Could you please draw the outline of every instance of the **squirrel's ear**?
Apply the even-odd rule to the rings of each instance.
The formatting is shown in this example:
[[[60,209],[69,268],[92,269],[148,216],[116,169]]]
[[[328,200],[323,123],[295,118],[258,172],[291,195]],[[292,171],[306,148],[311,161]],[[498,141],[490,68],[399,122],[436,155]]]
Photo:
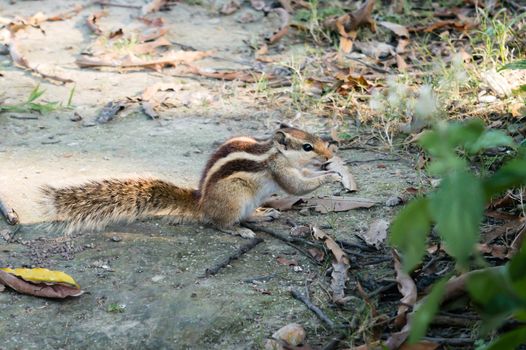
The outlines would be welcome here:
[[[285,146],[288,144],[288,138],[285,132],[280,130],[277,130],[275,133],[273,138],[275,142]]]

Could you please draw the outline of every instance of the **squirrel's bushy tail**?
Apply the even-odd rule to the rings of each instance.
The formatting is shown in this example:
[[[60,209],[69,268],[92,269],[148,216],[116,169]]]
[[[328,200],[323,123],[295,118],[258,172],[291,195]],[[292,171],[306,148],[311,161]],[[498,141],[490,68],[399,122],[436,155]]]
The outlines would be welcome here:
[[[44,198],[42,202],[54,227],[68,233],[78,231],[103,229],[108,224],[119,222],[130,222],[136,219],[157,214],[163,214],[174,215],[180,219],[197,219],[199,196],[197,190],[179,187],[165,181],[156,179],[108,179],[110,180],[92,181],[81,185],[58,188],[44,185],[41,189]]]

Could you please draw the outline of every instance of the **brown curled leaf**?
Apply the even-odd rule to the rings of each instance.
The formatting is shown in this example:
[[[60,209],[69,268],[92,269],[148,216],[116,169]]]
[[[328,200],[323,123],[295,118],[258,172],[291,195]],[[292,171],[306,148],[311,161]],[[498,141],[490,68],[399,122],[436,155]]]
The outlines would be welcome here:
[[[283,37],[288,33],[289,27],[290,16],[288,12],[284,9],[282,8],[276,8],[271,11],[278,13],[281,22],[280,27],[280,29],[271,36],[268,40],[268,44],[273,44],[280,40]]]
[[[327,166],[327,170],[336,171],[342,178],[341,182],[344,188],[350,192],[354,192],[357,191],[357,186],[353,176],[349,171],[347,166],[346,166],[344,161],[340,157],[336,156],[329,160],[329,164]]]
[[[282,265],[289,266],[297,266],[298,264],[298,262],[294,259],[288,259],[284,257],[280,256],[279,255],[276,259],[277,262]]]
[[[38,74],[44,78],[55,82],[66,83],[73,82],[72,79],[62,77],[52,73],[53,68],[46,64],[34,64],[30,63],[27,59],[22,53],[14,37],[12,33],[6,44],[8,48],[10,56],[14,64],[22,68],[24,68],[34,72]]]
[[[104,11],[99,11],[88,16],[87,20],[87,24],[89,28],[90,28],[92,32],[98,35],[102,35],[104,33],[103,32],[100,28],[97,22],[101,18],[108,15],[107,11],[102,10]]]
[[[141,13],[143,16],[147,14],[159,11],[167,2],[167,0],[153,0],[145,4],[141,9]]]
[[[323,242],[327,248],[334,255],[334,260],[332,264],[333,268],[331,276],[331,282],[332,296],[334,303],[343,304],[347,301],[347,297],[345,295],[345,285],[349,278],[348,271],[350,267],[350,263],[346,253],[341,248],[332,237],[331,237],[323,231],[313,225],[312,230],[312,234],[315,239]]]
[[[407,314],[412,308],[415,304],[417,299],[417,288],[415,283],[411,277],[403,270],[401,265],[400,258],[397,252],[393,250],[394,266],[396,273],[396,279],[400,293],[403,296],[400,300],[400,305],[398,308],[397,316],[394,322],[396,327],[402,327],[408,324],[407,319]]]
[[[283,196],[285,197],[280,197],[272,198],[266,201],[263,205],[263,207],[268,207],[280,210],[281,211],[288,210],[292,209],[293,206],[299,202],[302,201],[302,198],[298,196]]]
[[[166,28],[161,27],[159,28],[153,28],[148,30],[144,33],[140,34],[138,38],[139,42],[146,42],[154,40],[168,33],[168,29]]]
[[[135,45],[133,48],[133,53],[137,55],[141,55],[155,53],[158,47],[169,46],[171,45],[171,42],[166,39],[167,38],[161,37],[153,41]]]

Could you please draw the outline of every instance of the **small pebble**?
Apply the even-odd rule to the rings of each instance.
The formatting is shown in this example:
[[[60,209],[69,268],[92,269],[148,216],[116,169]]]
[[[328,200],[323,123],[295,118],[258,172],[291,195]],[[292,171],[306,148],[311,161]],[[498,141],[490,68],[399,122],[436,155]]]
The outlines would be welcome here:
[[[393,207],[402,204],[403,200],[398,196],[392,196],[386,200],[385,205],[389,207]]]
[[[497,99],[497,97],[492,95],[483,95],[485,96],[481,96],[477,99],[479,99],[479,102],[484,103],[492,103],[496,101]]]
[[[285,341],[288,345],[295,346],[302,344],[305,339],[306,333],[303,327],[299,324],[295,323],[291,323],[283,327],[274,333],[272,336],[275,339],[281,340]]]

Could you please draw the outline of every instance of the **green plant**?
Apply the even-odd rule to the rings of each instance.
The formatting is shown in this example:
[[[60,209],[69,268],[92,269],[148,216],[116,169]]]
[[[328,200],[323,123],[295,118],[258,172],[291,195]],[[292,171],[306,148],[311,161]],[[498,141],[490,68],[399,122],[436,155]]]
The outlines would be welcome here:
[[[494,196],[508,189],[526,184],[526,147],[518,147],[510,137],[499,131],[485,129],[483,123],[477,119],[463,123],[438,123],[433,130],[427,132],[420,138],[420,143],[433,160],[427,169],[430,173],[442,179],[438,189],[424,197],[415,199],[402,210],[393,222],[390,238],[391,244],[402,252],[404,269],[408,272],[420,263],[424,254],[428,234],[433,223],[447,251],[456,260],[456,271],[461,272],[469,271],[472,266],[487,266],[487,264],[475,250],[475,246],[479,239],[479,229],[483,216],[484,205]],[[485,321],[486,328],[499,326],[504,320],[513,315],[518,321],[526,321],[526,248],[523,248],[512,260],[502,267],[494,269],[483,269],[473,274],[468,280],[468,290],[471,296],[479,305]],[[483,177],[472,172],[467,158],[489,148],[505,146],[516,150],[516,156],[491,175]],[[443,294],[446,278],[436,283],[426,301],[417,308],[412,319],[413,326],[410,340],[414,341],[424,335],[427,328],[437,310]],[[526,326],[503,335],[488,345],[486,349],[496,349],[504,343],[508,345],[500,348],[510,348],[517,340],[509,334],[518,337],[519,341],[526,341]]]
[[[14,112],[21,113],[32,112],[45,113],[53,111],[60,108],[61,104],[58,102],[50,102],[42,103],[36,102],[45,92],[45,90],[41,90],[38,84],[31,92],[28,98],[25,102],[19,104],[7,105],[9,104],[0,105],[0,113],[5,112]]]
[[[110,304],[109,304],[106,311],[109,313],[121,313],[125,312],[126,306],[127,305],[123,304],[112,303]]]

